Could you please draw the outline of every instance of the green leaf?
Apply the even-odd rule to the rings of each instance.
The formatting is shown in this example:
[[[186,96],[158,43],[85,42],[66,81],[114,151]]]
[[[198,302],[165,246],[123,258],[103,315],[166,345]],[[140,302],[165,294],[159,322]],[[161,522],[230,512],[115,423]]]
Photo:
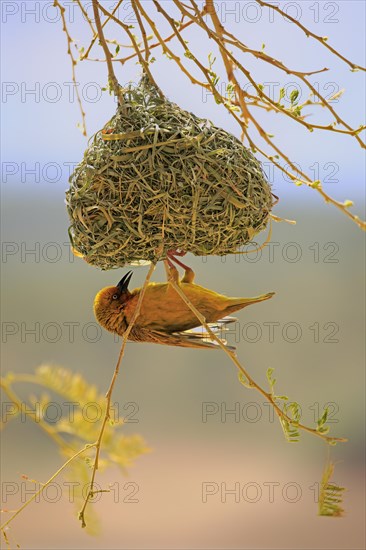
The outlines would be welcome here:
[[[299,404],[295,402],[285,403],[283,409],[284,414],[288,416],[290,420],[281,416],[280,419],[281,425],[285,436],[288,442],[298,442],[300,437],[299,429],[298,429],[297,425],[300,419],[301,413]]]
[[[216,57],[213,57],[213,55],[211,51],[208,55],[209,67],[211,70],[216,60]]]
[[[274,393],[274,388],[276,381],[277,380],[272,377],[274,370],[273,368],[268,368],[266,374],[271,391],[272,396]]]
[[[319,427],[323,426],[326,422],[328,415],[329,410],[328,407],[326,407],[321,417],[318,419],[317,424]]]
[[[251,389],[252,386],[248,380],[240,370],[238,373],[238,378],[241,384],[247,388]]]
[[[312,182],[308,185],[313,188],[317,188],[321,187],[321,182],[320,180],[316,180]]]
[[[321,516],[325,516],[338,517],[343,515],[344,510],[341,505],[343,501],[343,495],[345,488],[330,482],[331,477],[333,476],[335,465],[331,462],[328,461],[324,469],[320,487],[319,501],[318,506],[318,514]]]
[[[290,100],[293,105],[297,99],[299,95],[299,90],[296,89],[292,91],[290,95]]]

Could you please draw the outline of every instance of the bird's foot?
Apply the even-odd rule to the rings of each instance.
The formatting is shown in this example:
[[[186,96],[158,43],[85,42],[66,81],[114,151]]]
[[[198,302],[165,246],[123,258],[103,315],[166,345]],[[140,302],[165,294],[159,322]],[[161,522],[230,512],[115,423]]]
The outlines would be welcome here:
[[[179,274],[177,269],[168,256],[167,260],[164,260],[164,265],[166,272],[167,276],[167,280],[170,281],[174,282],[178,284],[179,282]]]
[[[176,258],[176,255],[180,256],[184,256],[186,253],[182,251],[170,250],[167,253],[167,259],[169,266],[173,266],[172,262],[174,262],[185,270],[185,274],[181,280],[181,282],[186,283],[192,283],[194,282],[195,274],[193,270],[185,264]]]
[[[173,249],[168,251],[167,254],[170,255],[175,256],[182,257],[186,255],[186,252],[178,248],[179,249]]]

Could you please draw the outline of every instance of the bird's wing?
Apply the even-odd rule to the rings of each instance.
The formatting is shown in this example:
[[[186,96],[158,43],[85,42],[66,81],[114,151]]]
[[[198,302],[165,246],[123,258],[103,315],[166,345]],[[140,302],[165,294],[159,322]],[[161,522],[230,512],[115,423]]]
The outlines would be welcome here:
[[[225,332],[230,329],[226,326],[239,320],[234,317],[227,316],[215,322],[209,323],[207,324],[213,332],[220,337]],[[184,332],[200,334],[209,337],[209,335],[205,328],[201,325],[197,327]]]
[[[208,349],[221,349],[217,342],[211,340],[209,335],[205,328],[201,326],[194,329],[178,332],[168,333],[160,331],[143,329],[140,328],[136,333],[133,329],[130,334],[129,339],[133,341],[145,342],[191,348]],[[227,344],[226,340],[222,339],[222,332],[228,330],[225,325],[236,321],[238,319],[231,317],[227,317],[215,323],[209,323],[209,326],[216,335],[218,335],[228,351],[235,352],[236,348]]]
[[[219,345],[216,341],[211,341],[207,334],[200,334],[187,331],[171,333],[163,333],[156,331],[150,331],[151,342],[182,347],[206,349],[221,349]],[[226,340],[222,340],[223,343],[228,350],[234,352],[236,348],[227,344]]]

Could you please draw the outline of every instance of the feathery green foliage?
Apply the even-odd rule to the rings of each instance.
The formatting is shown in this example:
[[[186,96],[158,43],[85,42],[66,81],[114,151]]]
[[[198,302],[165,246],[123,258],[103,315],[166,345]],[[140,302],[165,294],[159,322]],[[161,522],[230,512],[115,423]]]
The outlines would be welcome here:
[[[301,413],[299,404],[295,402],[291,402],[289,403],[284,403],[283,407],[283,411],[287,416],[291,418],[291,421],[287,420],[287,418],[283,416],[280,417],[280,420],[283,431],[287,441],[291,442],[295,442],[299,441],[300,433],[297,425],[300,420]]]
[[[318,508],[318,515],[325,516],[338,517],[343,515],[344,510],[341,505],[343,501],[343,494],[346,489],[335,484],[336,483],[329,482],[334,472],[335,464],[329,461],[328,461],[325,467],[322,478],[320,489]]]
[[[13,387],[16,382],[29,382],[40,386],[42,390],[41,394],[33,393],[28,397],[28,402],[33,406],[34,414],[28,404],[26,408],[28,418],[32,420],[52,438],[58,446],[59,452],[68,459],[74,456],[77,450],[88,444],[92,444],[97,441],[106,410],[106,400],[104,395],[98,392],[96,386],[88,383],[83,376],[59,366],[42,365],[35,370],[34,375],[9,373],[1,379],[1,387],[16,406],[19,415],[21,405],[25,404],[14,391]],[[119,418],[118,410],[112,409],[112,417],[105,427],[102,452],[99,461],[99,470],[103,471],[108,468],[117,466],[123,474],[133,464],[135,459],[150,451],[140,435],[125,436],[120,429],[123,425],[123,418]],[[69,463],[64,475],[68,481],[77,482],[73,487],[73,495],[78,510],[85,497],[85,489],[90,481],[90,469],[93,464],[93,446],[83,455]],[[58,409],[63,411],[54,422],[49,422],[46,413],[48,406],[57,402],[50,392],[56,394],[62,398]],[[86,527],[92,533],[97,531],[98,522],[94,511],[88,507],[89,520]],[[66,403],[73,407],[62,408]],[[92,412],[88,415],[87,411],[90,406]],[[15,418],[17,414],[12,414],[9,418]],[[110,492],[107,487],[103,492]]]

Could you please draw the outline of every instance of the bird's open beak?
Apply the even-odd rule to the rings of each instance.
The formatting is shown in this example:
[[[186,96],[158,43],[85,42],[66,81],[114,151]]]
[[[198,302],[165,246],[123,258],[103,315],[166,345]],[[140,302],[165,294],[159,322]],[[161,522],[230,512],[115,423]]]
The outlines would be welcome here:
[[[128,286],[133,273],[134,272],[130,271],[118,282],[117,287],[121,293],[124,293],[128,291]]]

